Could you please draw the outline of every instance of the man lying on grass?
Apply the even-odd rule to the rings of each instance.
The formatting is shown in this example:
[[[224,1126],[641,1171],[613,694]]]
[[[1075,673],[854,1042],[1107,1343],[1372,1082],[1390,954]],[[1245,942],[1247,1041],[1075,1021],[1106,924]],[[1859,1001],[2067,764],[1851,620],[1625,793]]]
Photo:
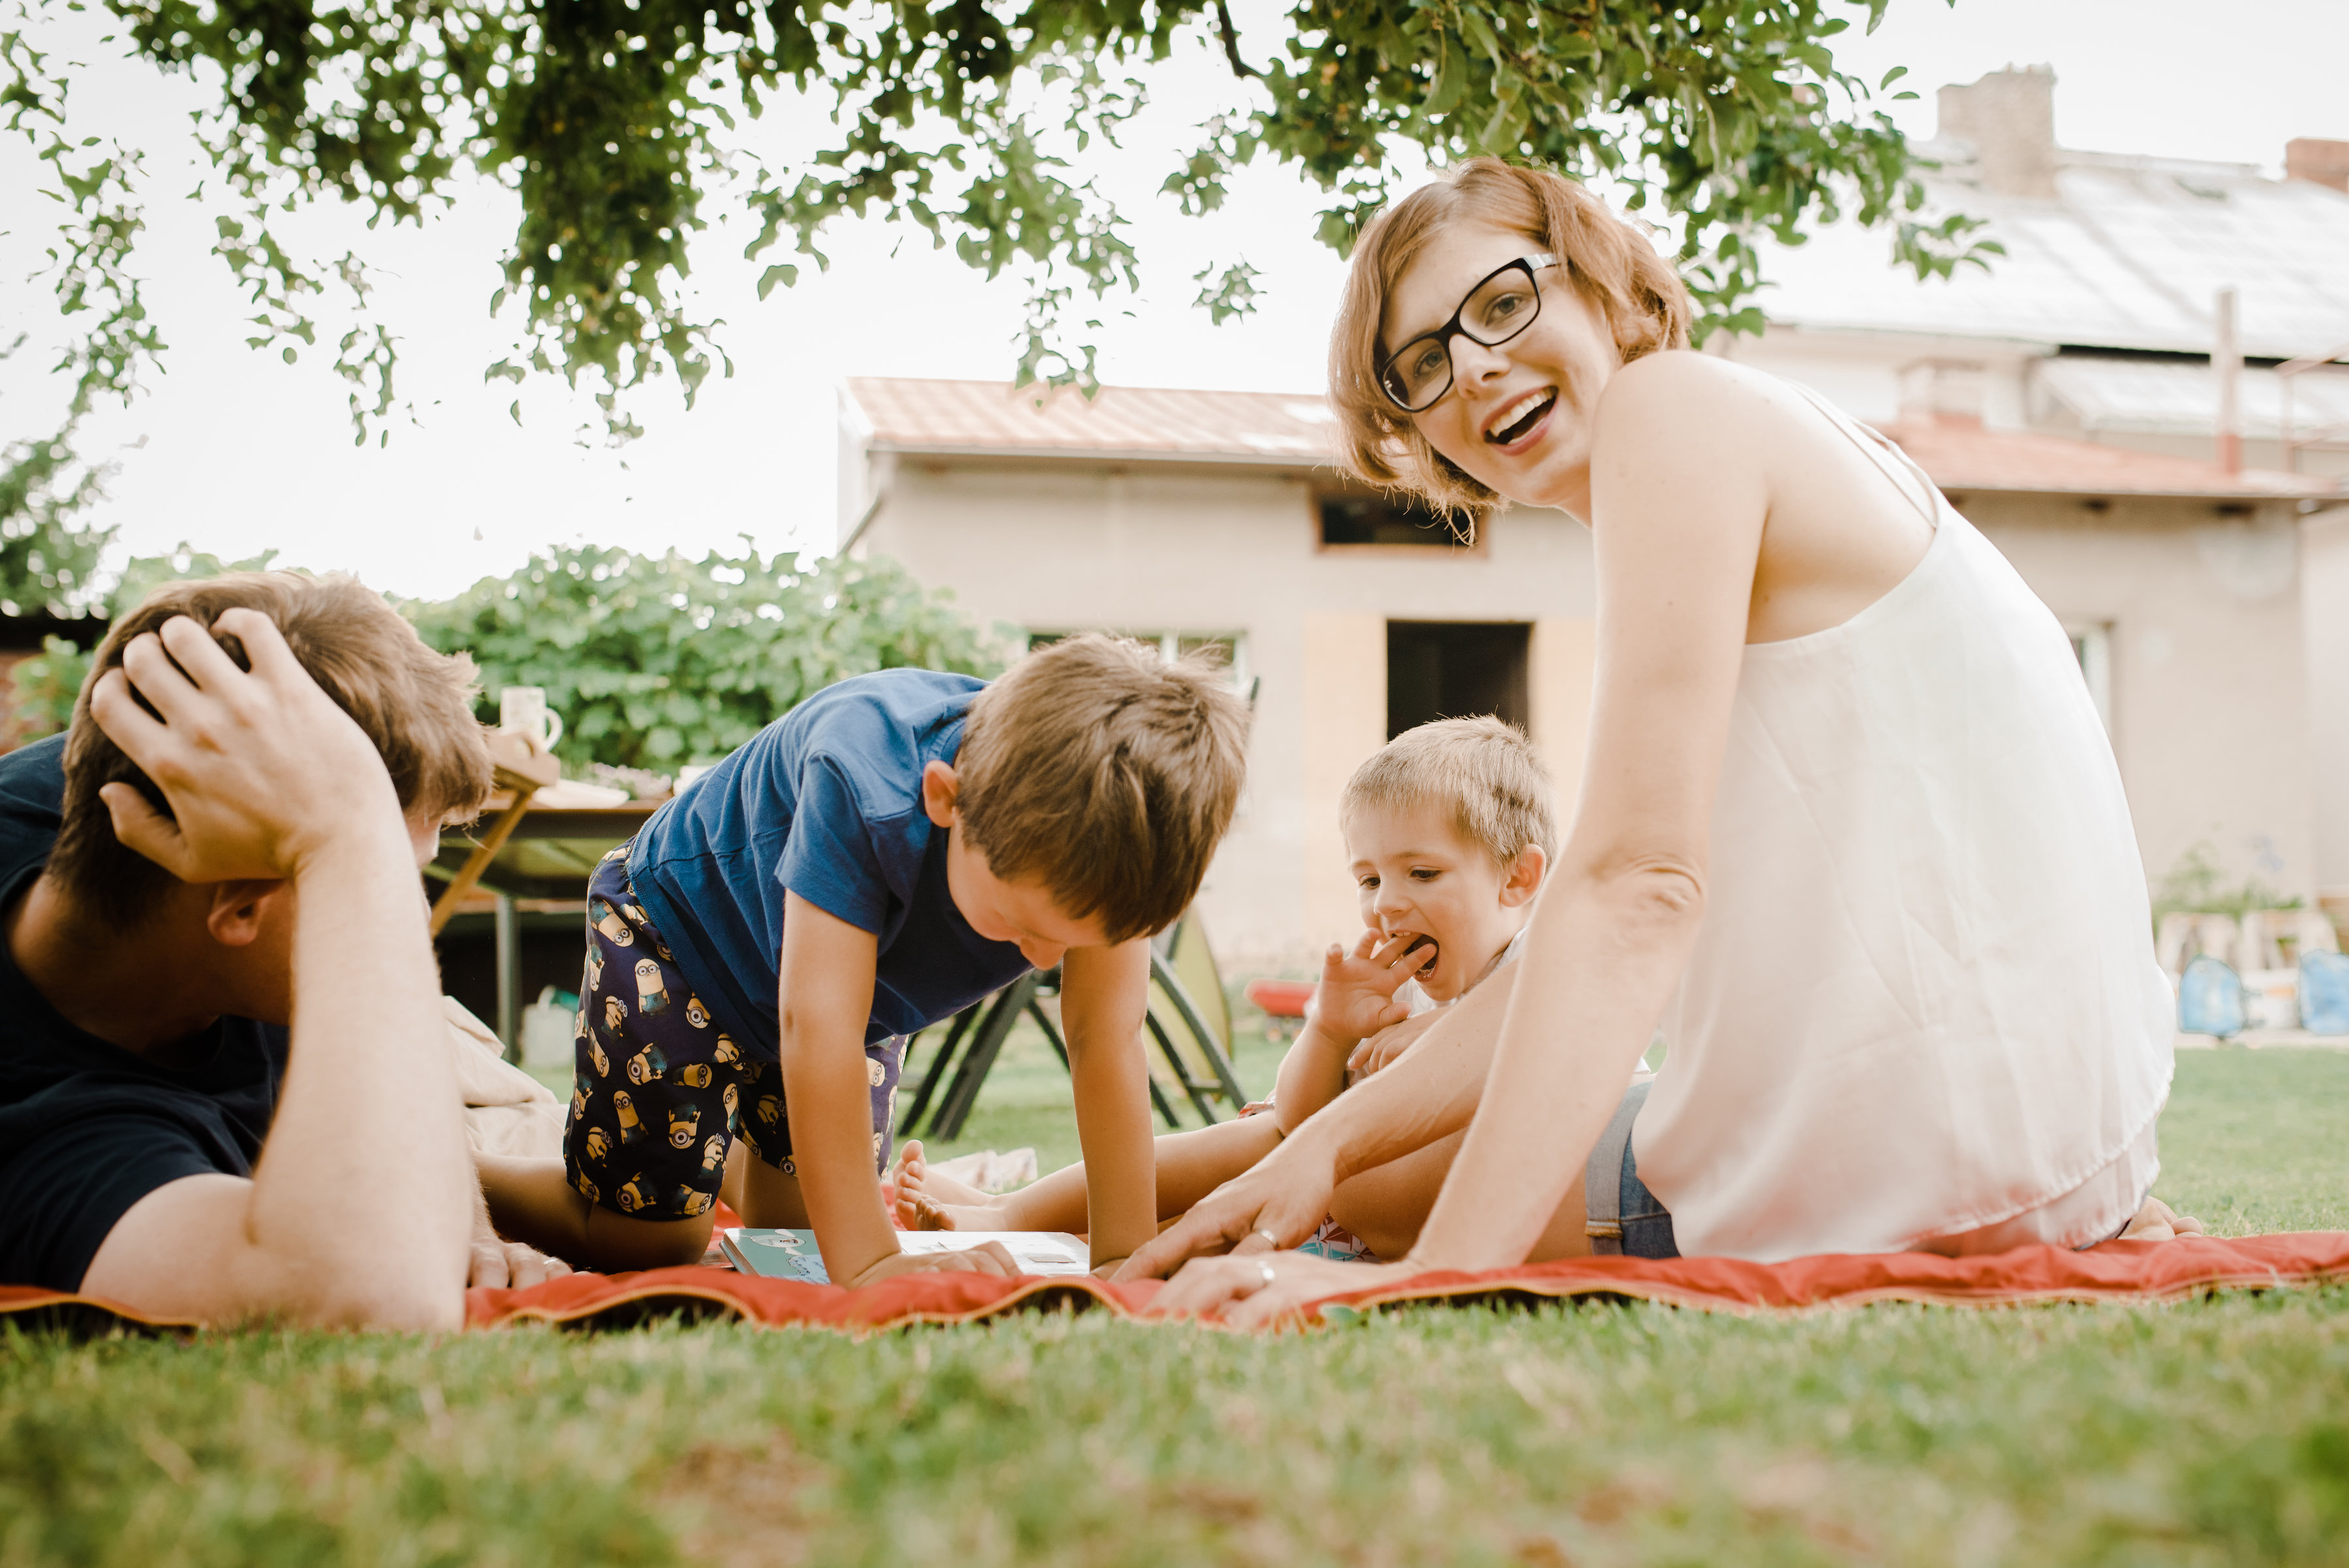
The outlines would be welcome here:
[[[171,585],[115,623],[67,734],[0,758],[0,1282],[78,1290],[160,1318],[456,1327],[470,1269],[478,1283],[533,1282],[549,1263],[489,1231],[467,1148],[417,872],[446,820],[471,817],[488,794],[491,763],[469,703],[470,663],[427,650],[403,619],[355,580],[278,573]]]

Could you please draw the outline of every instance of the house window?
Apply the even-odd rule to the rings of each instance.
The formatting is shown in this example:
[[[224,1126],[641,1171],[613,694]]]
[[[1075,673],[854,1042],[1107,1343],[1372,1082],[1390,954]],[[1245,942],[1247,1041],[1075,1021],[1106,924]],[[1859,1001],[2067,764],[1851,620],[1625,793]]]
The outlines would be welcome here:
[[[1493,714],[1526,729],[1529,724],[1528,659],[1532,627],[1525,623],[1389,621],[1387,628],[1387,716],[1389,739],[1418,725],[1442,718]]]
[[[1430,505],[1414,497],[1351,491],[1324,491],[1315,493],[1320,543],[1324,547],[1372,545],[1456,548],[1470,545],[1475,537],[1475,517],[1463,517],[1456,524]]]
[[[2066,628],[2075,657],[2090,691],[2096,711],[2109,734],[2112,727],[2111,668],[2111,626],[2107,623],[2075,623]]]
[[[1251,689],[1246,637],[1239,632],[1189,632],[1134,631],[1117,629],[1113,634],[1154,645],[1171,660],[1206,647],[1219,649],[1232,689],[1247,694]],[[1030,652],[1078,634],[1072,630],[1030,631],[1026,644]]]

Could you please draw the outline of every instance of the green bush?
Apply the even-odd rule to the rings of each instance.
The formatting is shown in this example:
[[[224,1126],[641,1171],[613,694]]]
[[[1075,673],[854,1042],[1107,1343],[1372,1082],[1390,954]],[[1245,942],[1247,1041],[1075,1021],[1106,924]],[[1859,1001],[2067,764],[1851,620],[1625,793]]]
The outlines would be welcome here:
[[[63,731],[67,726],[94,650],[64,638],[45,637],[43,653],[18,663],[10,673],[14,688],[15,742],[21,743]],[[101,606],[109,618],[135,607],[157,587],[168,582],[211,577],[227,572],[267,569],[278,552],[271,550],[243,560],[225,561],[210,553],[196,551],[184,541],[169,556],[132,558]]]
[[[591,545],[549,550],[506,579],[485,579],[450,602],[402,604],[428,644],[443,651],[470,651],[481,670],[483,719],[494,722],[497,694],[504,686],[538,686],[566,725],[557,753],[574,769],[594,763],[672,773],[678,765],[718,761],[806,696],[841,679],[886,667],[918,667],[989,675],[1002,668],[1003,654],[939,593],[926,592],[895,562],[710,554],[697,562],[672,552],[657,557]]]

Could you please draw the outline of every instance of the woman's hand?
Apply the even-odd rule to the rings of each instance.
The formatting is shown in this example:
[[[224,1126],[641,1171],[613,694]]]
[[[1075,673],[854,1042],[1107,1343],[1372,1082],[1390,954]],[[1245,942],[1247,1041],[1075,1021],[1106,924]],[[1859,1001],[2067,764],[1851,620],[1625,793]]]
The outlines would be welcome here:
[[[211,632],[187,617],[175,617],[126,645],[120,668],[106,671],[91,690],[90,712],[100,728],[161,791],[173,815],[167,818],[130,783],[109,783],[101,791],[119,840],[190,884],[293,878],[309,859],[372,813],[404,843],[397,798],[379,753],[357,724],[321,689],[296,659],[274,623],[256,609],[234,608],[221,614]],[[240,640],[252,668],[243,670],[215,639],[225,634]]]
[[[846,1282],[852,1288],[859,1288],[891,1277],[922,1272],[966,1272],[1003,1278],[1016,1277],[1021,1271],[1000,1242],[988,1241],[968,1250],[926,1253],[892,1252],[882,1257]]]
[[[1174,1224],[1136,1251],[1117,1277],[1125,1280],[1164,1277],[1192,1257],[1223,1252],[1258,1252],[1296,1246],[1310,1237],[1327,1216],[1335,1183],[1335,1158],[1319,1148],[1310,1133],[1301,1130],[1253,1168],[1216,1189]]]
[[[1272,1251],[1267,1249],[1222,1257],[1193,1259],[1153,1301],[1148,1316],[1208,1315],[1236,1327],[1260,1328],[1288,1319],[1305,1320],[1309,1304],[1337,1295],[1395,1284],[1423,1271],[1409,1260],[1391,1264],[1343,1262],[1300,1253]]]

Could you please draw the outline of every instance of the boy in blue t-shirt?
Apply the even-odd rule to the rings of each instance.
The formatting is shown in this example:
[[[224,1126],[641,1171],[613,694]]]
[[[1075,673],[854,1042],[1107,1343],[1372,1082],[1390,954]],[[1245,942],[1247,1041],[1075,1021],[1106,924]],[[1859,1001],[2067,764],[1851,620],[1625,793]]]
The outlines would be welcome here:
[[[563,1167],[507,1161],[487,1173],[501,1229],[579,1263],[608,1271],[694,1261],[704,1252],[733,1140],[744,1143],[742,1216],[750,1225],[812,1227],[832,1279],[854,1285],[926,1267],[1013,1272],[1003,1253],[901,1254],[880,1193],[905,1040],[1039,966],[1062,965],[1061,1003],[1081,1139],[1088,1158],[1090,1234],[1096,1267],[1121,1260],[1157,1231],[1146,1069],[1139,1044],[1148,987],[1148,938],[1190,902],[1234,811],[1244,773],[1246,708],[1205,659],[1168,662],[1145,646],[1092,634],[1032,653],[999,680],[896,669],[843,680],[799,704],[665,806],[592,877],[575,1083]]]

